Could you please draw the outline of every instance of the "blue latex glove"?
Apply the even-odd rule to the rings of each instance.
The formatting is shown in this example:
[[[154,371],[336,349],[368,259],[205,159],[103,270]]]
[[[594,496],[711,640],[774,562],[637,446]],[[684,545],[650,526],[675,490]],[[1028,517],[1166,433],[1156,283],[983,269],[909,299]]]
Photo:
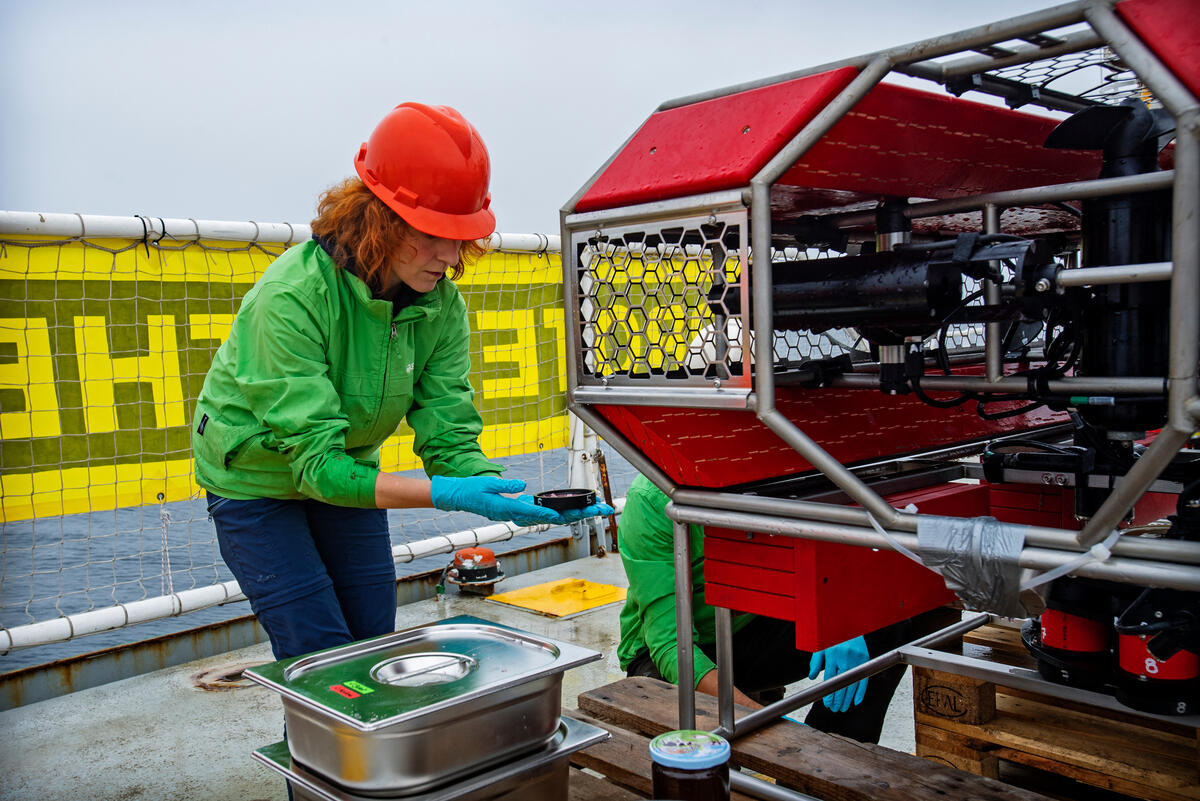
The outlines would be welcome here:
[[[810,661],[809,679],[814,679],[824,670],[825,679],[830,679],[862,664],[870,659],[864,638],[860,636],[813,654]],[[825,696],[822,703],[832,712],[845,712],[863,701],[869,680],[865,678],[856,683]]]
[[[525,481],[501,479],[493,476],[480,476],[460,478],[436,476],[431,479],[431,500],[434,507],[444,511],[463,511],[481,515],[495,521],[510,521],[522,527],[543,524],[560,525],[566,522],[559,513],[551,509],[537,505],[531,495],[523,495],[517,498],[507,497],[504,493],[518,493],[525,489]]]
[[[573,523],[583,519],[600,516],[608,516],[614,514],[615,510],[607,504],[603,503],[594,503],[581,509],[565,510],[560,513],[561,517],[568,523]]]
[[[795,724],[805,726],[807,724],[789,714],[781,716],[784,721],[785,720]]]

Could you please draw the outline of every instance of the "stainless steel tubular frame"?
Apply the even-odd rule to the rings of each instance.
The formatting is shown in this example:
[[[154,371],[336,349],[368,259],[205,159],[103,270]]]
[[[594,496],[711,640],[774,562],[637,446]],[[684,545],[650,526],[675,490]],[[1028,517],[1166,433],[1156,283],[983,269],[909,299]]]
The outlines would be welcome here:
[[[1084,11],[1091,5],[1090,0],[1079,0],[1016,17],[860,56],[828,63],[775,76],[674,99],[659,105],[658,110],[665,110],[849,66],[861,69],[881,58],[902,67],[926,60],[968,51],[994,44],[1070,25],[1084,20]],[[1107,4],[1113,0],[1101,0]]]
[[[883,671],[903,661],[902,649],[931,646],[960,636],[989,622],[993,617],[986,613],[974,613],[958,622],[918,639],[907,645],[877,656],[862,664],[831,679],[827,679],[811,686],[793,695],[756,710],[737,721],[732,730],[723,726],[714,733],[727,737],[737,738],[778,721],[779,717],[816,701],[827,695]]]
[[[730,609],[718,606],[715,610],[715,631],[717,651],[718,697],[718,720],[721,727],[732,731],[735,722],[733,690],[734,686],[732,636],[732,613]]]
[[[1200,314],[1193,303],[1200,285],[1200,141],[1196,101],[1110,10],[1110,0],[1071,3],[998,23],[890,50],[664,103],[661,110],[850,65],[863,69],[859,76],[786,147],[750,184],[752,242],[771,242],[770,186],[895,65],[927,67],[917,62],[1075,23],[1085,18],[1166,105],[1179,122],[1175,172],[1017,190],[958,200],[912,204],[908,216],[928,216],[956,210],[1025,205],[1135,191],[1153,191],[1174,183],[1174,263],[1172,271],[1171,344],[1169,377],[1170,417],[1168,426],[1069,549],[1056,541],[1053,550],[1025,548],[1020,564],[1043,569],[1072,557],[1071,553],[1105,538],[1130,504],[1142,494],[1194,429],[1200,414],[1196,383]],[[878,534],[862,527],[870,513],[903,544],[915,545],[916,516],[899,513],[774,409],[773,371],[757,369],[751,403],[760,419],[866,509],[830,510],[826,504],[780,501],[788,510],[814,519],[851,515],[850,524],[812,524],[674,505],[668,508],[678,525],[686,521],[770,531],[796,525],[799,532],[773,532],[875,547],[892,547]],[[1122,556],[1128,552],[1144,553],[1149,544],[1120,540],[1113,550],[1117,558],[1084,566],[1078,574],[1193,590],[1200,586],[1200,572],[1190,566]],[[754,329],[759,342],[771,341],[771,265],[768,257],[754,263]],[[684,494],[656,467],[641,459],[654,481],[674,497]],[[1075,538],[1075,532],[1055,529],[1030,529],[1030,540]],[[562,211],[564,246],[570,242],[566,224],[568,212],[602,171],[603,166]],[[833,216],[838,223],[871,222],[873,214]],[[681,722],[694,715],[694,697],[686,707],[681,686]],[[677,574],[677,590],[690,608],[690,574],[681,592]],[[690,662],[691,625],[681,626],[679,638],[688,640]],[[569,349],[569,381],[576,376],[573,349]],[[730,506],[731,496],[711,493],[722,506]],[[1130,274],[1114,280],[1163,280],[1161,275],[1139,279]],[[966,63],[955,62],[940,69],[967,69]],[[613,431],[598,419],[600,433]],[[772,499],[748,498],[761,504]],[[1083,37],[1071,44],[1083,47]]]
[[[1046,382],[1051,392],[1070,394],[1137,395],[1164,393],[1167,386],[1166,378],[1120,377],[1085,377],[1070,377]],[[926,390],[949,391],[1023,392],[1028,390],[1028,381],[1021,377],[1004,377],[996,381],[989,381],[982,377],[929,375],[921,379],[921,387]],[[850,374],[831,380],[831,386],[851,388],[878,389],[878,377],[867,374]]]
[[[772,310],[771,217],[770,190],[772,184],[824,135],[890,71],[892,63],[886,56],[879,56],[870,62],[831,103],[824,108],[800,133],[769,161],[751,181],[751,241],[753,249],[759,251],[757,259],[752,255],[753,327],[757,343],[773,342]],[[893,525],[900,513],[891,506],[775,408],[774,370],[761,367],[754,371],[755,411],[757,418],[819,470],[827,475],[852,498],[870,511],[885,526]],[[757,359],[773,360],[773,350],[761,347]]]
[[[688,387],[675,389],[663,387],[602,386],[598,387],[577,387],[571,394],[576,403],[584,404],[636,406],[640,405],[663,406],[678,408],[730,409],[744,410],[750,407],[750,390],[741,388],[715,387]]]
[[[999,57],[983,56],[970,56],[944,63],[915,63],[900,67],[896,71],[941,82],[954,78],[970,76],[1011,66],[1089,50],[1104,45],[1103,39],[1092,30],[1078,30],[1056,37],[1060,43],[1046,46],[1035,45],[1006,47],[1012,51],[1011,55]]]
[[[1173,263],[1169,325],[1168,423],[1119,485],[1076,536],[1080,545],[1091,546],[1104,540],[1119,524],[1131,504],[1138,499],[1195,431],[1198,423],[1188,410],[1197,396],[1197,363],[1200,358],[1200,312],[1196,300],[1200,295],[1200,103],[1104,3],[1093,3],[1084,11],[1088,21],[1177,119],[1172,241]]]
[[[1171,170],[1137,175],[1054,184],[950,199],[910,203],[901,210],[905,217],[912,219],[953,213],[979,210],[990,204],[1002,208],[1041,205],[1056,202],[1099,198],[1119,194],[1155,191],[1170,188],[1174,182],[1175,172]],[[829,221],[837,226],[850,227],[874,224],[875,212],[871,211],[830,214]]]
[[[985,374],[988,381],[998,381],[1002,375],[1002,359],[1003,355],[1001,346],[1002,328],[1001,322],[988,322],[985,327]],[[994,204],[988,204],[983,208],[984,232],[988,234],[1000,233],[1001,228],[1000,220],[1002,211]],[[984,301],[991,306],[999,305],[1001,298],[1001,288],[999,282],[988,279],[984,279]],[[998,267],[998,262],[991,262],[992,267]]]
[[[687,524],[677,521],[673,523],[674,546],[674,564],[676,583],[676,610],[679,729],[695,729],[695,705],[693,676],[694,672],[692,584],[689,529]]]
[[[768,801],[821,801],[815,797],[798,791],[787,789],[732,769],[730,775],[731,789],[742,794]]]
[[[680,522],[767,533],[796,538],[824,541],[880,549],[894,549],[893,541],[914,552],[920,550],[917,534],[896,529],[888,530],[887,538],[875,530],[856,526],[799,519],[785,519],[751,513],[723,511],[709,508],[684,506],[674,501],[667,506],[667,515]],[[1106,560],[1087,562],[1073,571],[1075,575],[1145,586],[1169,588],[1192,592],[1200,590],[1200,565],[1145,559],[1134,559],[1113,556]],[[1018,566],[1039,571],[1052,569],[1078,558],[1078,552],[1025,545],[1017,559]]]
[[[681,507],[695,507],[763,516],[779,520],[799,520],[843,526],[848,536],[866,536],[860,543],[874,548],[881,539],[870,523],[868,512],[864,509],[834,504],[678,488],[673,495],[673,502]],[[1123,537],[1110,548],[1114,556],[1130,559],[1200,565],[1200,543],[1194,542],[1134,537]],[[1025,544],[1035,548],[1078,553],[1086,550],[1076,542],[1075,532],[1049,527],[1025,526]],[[903,516],[893,531],[912,534],[917,530],[918,516]]]
[[[1169,262],[1160,262],[1114,266],[1101,266],[1060,270],[1055,281],[1061,287],[1090,286],[1129,283],[1164,281],[1171,280],[1173,273],[1173,264]]]
[[[1135,500],[1142,495],[1195,429],[1196,422],[1187,410],[1196,396],[1197,359],[1200,355],[1200,314],[1194,301],[1200,291],[1200,226],[1197,206],[1200,195],[1200,157],[1196,153],[1198,127],[1197,102],[1179,82],[1118,19],[1105,0],[1097,0],[1071,9],[1067,14],[1083,13],[1094,29],[1110,43],[1180,121],[1176,147],[1174,259],[1171,314],[1171,356],[1168,386],[1170,406],[1168,425],[1076,538],[1081,546],[1091,546],[1107,538]],[[846,89],[769,162],[751,182],[752,243],[771,243],[770,186],[903,58],[886,51],[872,59]],[[774,408],[774,371],[755,370],[753,403],[758,418],[876,517],[883,526],[893,526],[902,516]],[[768,258],[754,261],[754,329],[759,342],[772,333],[771,265]],[[988,381],[1000,381],[997,326],[989,326],[986,362]],[[998,229],[1000,203],[984,202],[985,229]]]

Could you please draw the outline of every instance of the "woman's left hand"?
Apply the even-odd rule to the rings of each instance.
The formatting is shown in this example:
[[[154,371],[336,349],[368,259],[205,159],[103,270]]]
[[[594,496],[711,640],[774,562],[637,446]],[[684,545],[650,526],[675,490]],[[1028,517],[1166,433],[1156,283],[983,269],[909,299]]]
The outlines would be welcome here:
[[[531,495],[525,495],[515,498],[504,494],[519,492],[525,489],[525,482],[520,480],[507,480],[492,476],[479,476],[459,478],[442,476],[436,476],[431,479],[431,502],[434,507],[444,511],[463,511],[478,514],[496,521],[510,521],[520,526],[547,525],[560,525],[566,522],[557,511],[535,504]]]
[[[615,514],[615,510],[607,504],[603,503],[594,503],[583,508],[563,511],[559,513],[566,523],[572,523],[588,518],[602,516],[607,516]]]

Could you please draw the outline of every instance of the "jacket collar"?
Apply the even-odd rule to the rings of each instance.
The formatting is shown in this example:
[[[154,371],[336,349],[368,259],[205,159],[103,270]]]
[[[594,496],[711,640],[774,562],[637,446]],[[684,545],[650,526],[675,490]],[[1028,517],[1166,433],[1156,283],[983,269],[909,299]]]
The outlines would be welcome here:
[[[441,280],[435,289],[427,293],[419,294],[409,292],[402,295],[400,304],[378,298],[367,284],[359,277],[354,269],[353,259],[344,267],[339,269],[332,255],[334,244],[331,239],[314,235],[313,239],[317,245],[318,257],[328,260],[340,276],[341,280],[346,282],[355,298],[373,317],[400,322],[432,316],[440,312],[442,304]]]

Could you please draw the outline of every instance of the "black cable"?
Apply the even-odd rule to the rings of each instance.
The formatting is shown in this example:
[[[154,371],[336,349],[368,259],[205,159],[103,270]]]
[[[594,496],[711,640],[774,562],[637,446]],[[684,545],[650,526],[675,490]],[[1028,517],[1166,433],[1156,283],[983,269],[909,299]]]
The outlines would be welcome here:
[[[973,393],[963,393],[953,399],[945,400],[937,400],[927,395],[920,387],[920,379],[917,377],[911,377],[910,383],[914,393],[921,401],[935,408],[952,408],[963,404],[975,397]]]
[[[978,402],[977,407],[977,413],[982,419],[992,421],[1018,416],[1032,411],[1045,405],[1044,403],[1039,402],[1035,402],[1023,407],[996,413],[989,413],[985,411],[986,404],[994,401],[987,399],[983,399]]]

